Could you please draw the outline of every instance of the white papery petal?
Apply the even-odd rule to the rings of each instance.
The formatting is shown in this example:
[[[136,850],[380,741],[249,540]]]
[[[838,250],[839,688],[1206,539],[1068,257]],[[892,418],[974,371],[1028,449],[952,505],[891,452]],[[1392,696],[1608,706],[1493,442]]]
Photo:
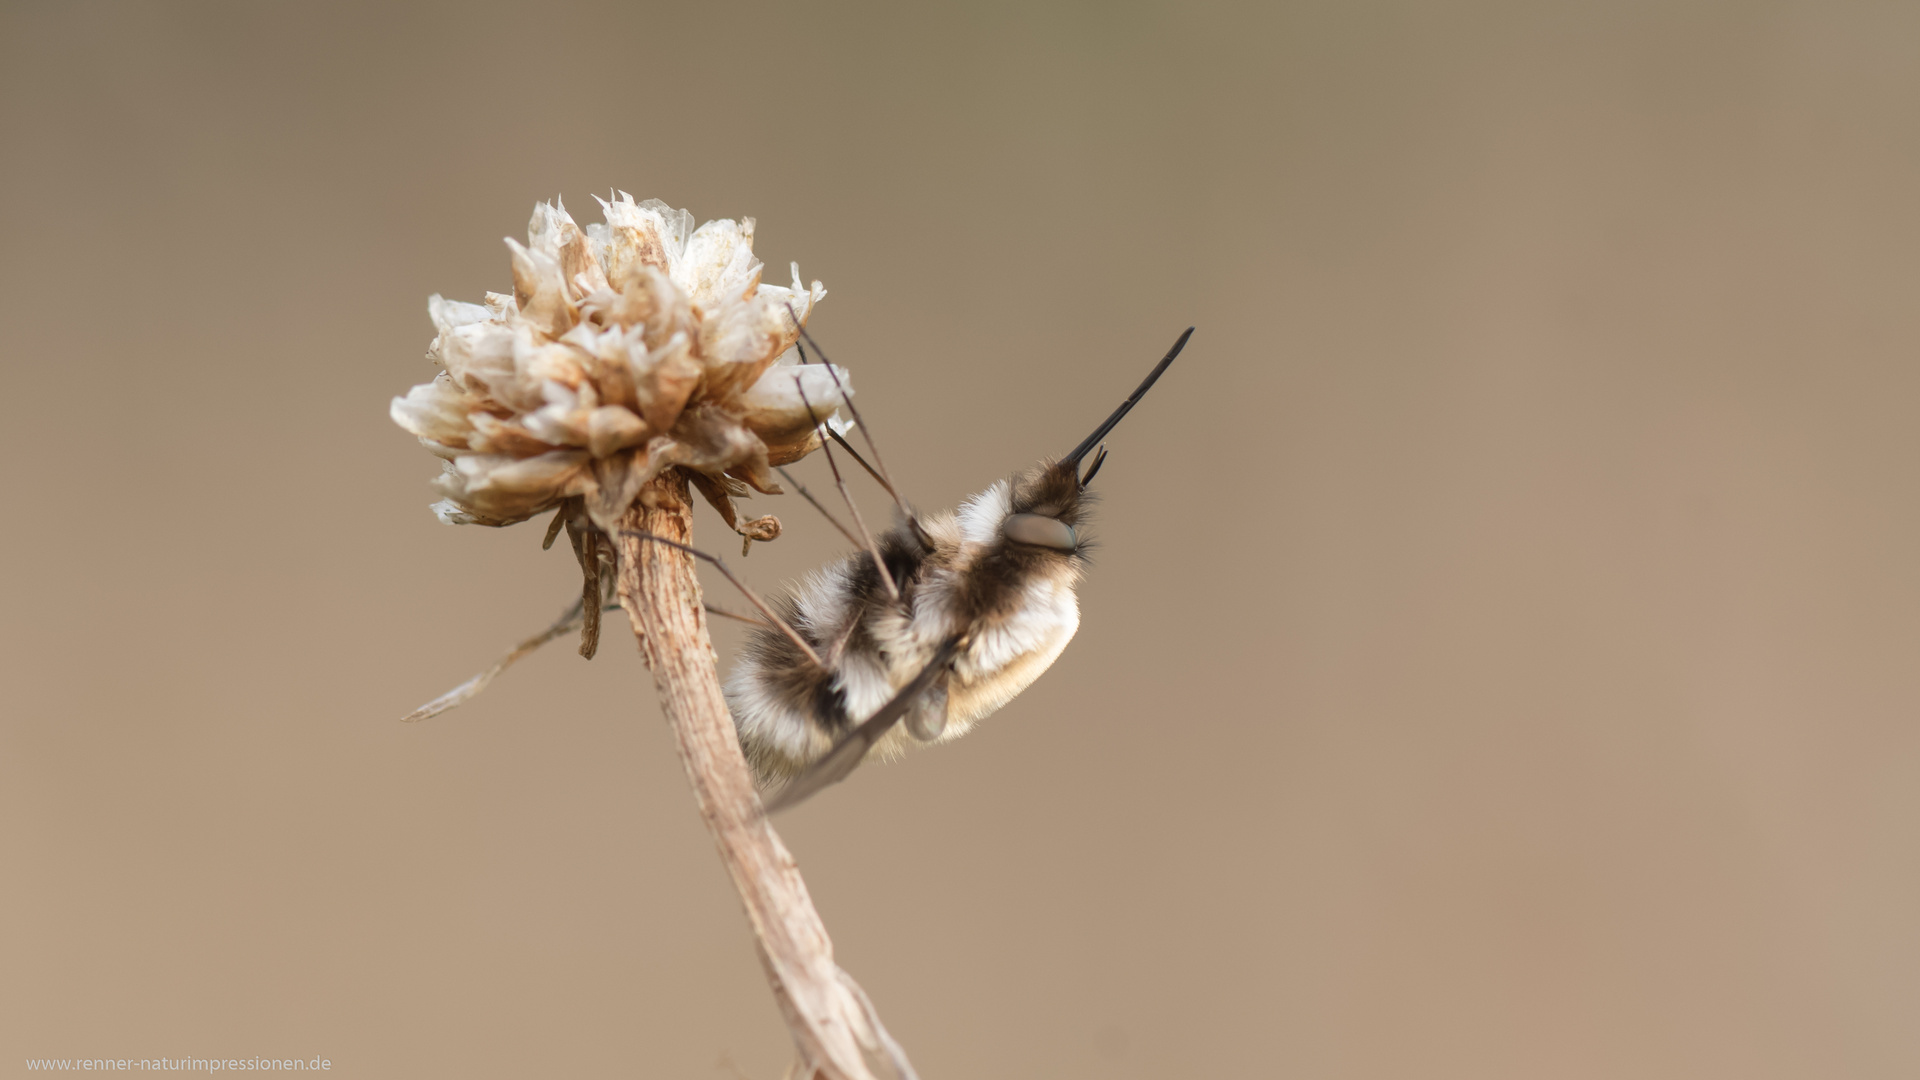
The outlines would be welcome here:
[[[459,388],[447,374],[443,373],[430,382],[412,387],[405,397],[395,397],[390,404],[390,417],[405,430],[418,437],[451,448],[465,448],[472,428],[467,415],[475,406],[475,400]]]
[[[428,298],[429,315],[439,334],[443,336],[457,327],[477,322],[485,322],[493,317],[493,313],[484,305],[447,300],[437,293]]]
[[[536,204],[528,226],[528,247],[549,256],[558,262],[571,232],[577,232],[577,228],[569,215],[562,209],[544,201]]]
[[[761,265],[752,255],[753,219],[746,219],[744,224],[727,219],[719,219],[702,224],[687,241],[685,255],[671,271],[674,282],[699,306],[710,307],[726,300],[736,299],[758,273]]]
[[[434,482],[434,487],[472,520],[466,523],[501,525],[525,520],[570,496],[583,493],[594,485],[587,467],[589,456],[584,450],[566,450],[525,457],[489,454],[470,454],[448,463],[448,467]]]
[[[782,363],[771,367],[749,388],[734,400],[750,422],[790,426],[812,426],[816,419],[824,421],[845,409],[842,390],[847,398],[855,394],[849,370],[837,365]],[[814,417],[808,416],[809,404]]]
[[[430,509],[441,522],[447,524],[476,524],[497,527],[515,523],[525,518],[510,520],[494,518],[472,512],[450,499],[444,499],[430,505]]]
[[[752,386],[734,399],[744,425],[763,441],[774,464],[782,464],[798,459],[819,445],[819,437],[815,432],[816,418],[844,435],[851,427],[841,392],[842,385],[849,396],[853,393],[849,372],[836,366],[830,372],[826,365],[781,363],[769,368]]]
[[[606,405],[595,409],[588,414],[586,426],[588,448],[595,458],[606,458],[616,451],[635,445],[644,439],[648,430],[647,425],[629,409],[619,405]]]
[[[473,393],[484,394],[509,405],[515,404],[519,374],[514,352],[514,331],[496,322],[478,321],[450,328],[437,342],[433,358],[443,364],[456,383]]]
[[[525,458],[503,455],[479,454],[466,455],[451,463],[453,467],[438,479],[448,487],[447,494],[465,503],[475,503],[483,509],[491,502],[506,504],[526,501],[529,495],[535,500],[554,500],[576,493],[571,484],[588,462],[590,456],[583,450],[558,450]]]
[[[558,337],[577,321],[560,262],[553,256],[527,248],[511,238],[504,238],[510,249],[519,318],[549,337]]]
[[[570,479],[586,464],[588,456],[585,452],[561,450],[499,464],[492,464],[484,469],[472,472],[462,467],[462,473],[478,476],[478,487],[504,492],[533,493],[548,491]],[[462,466],[478,457],[462,458],[458,464]]]
[[[642,209],[654,211],[662,223],[662,235],[670,261],[681,259],[696,222],[694,215],[688,210],[674,208],[661,200],[650,199],[638,204]],[[631,203],[632,197],[623,192],[623,196]]]
[[[704,472],[718,473],[750,462],[757,456],[764,460],[765,448],[755,436],[723,414],[703,409],[684,419],[671,436],[657,437],[649,441],[647,451],[656,466],[681,465]]]
[[[599,403],[597,394],[592,384],[583,382],[577,386],[555,379],[550,379],[543,382],[541,390],[544,399],[548,405],[568,409],[591,409],[597,407]]]
[[[740,301],[726,304],[711,313],[701,328],[699,353],[707,372],[706,391],[714,398],[724,400],[752,385],[776,358],[797,339],[797,328],[789,311],[766,296],[755,296]]]
[[[549,380],[542,384],[542,392],[547,404],[524,415],[523,422],[527,431],[547,444],[568,446],[587,446],[590,434],[589,423],[591,414],[600,404],[592,385],[584,383],[576,389],[558,381]]]
[[[611,534],[618,528],[618,522],[643,486],[670,464],[643,451],[619,454],[593,463],[594,488],[587,493],[586,506],[589,515],[600,528]]]
[[[535,407],[533,403],[551,400],[544,396],[543,384],[550,381],[576,387],[582,385],[587,378],[586,359],[574,346],[548,340],[535,329],[523,323],[515,327],[514,358],[519,393],[511,404],[518,408]]]
[[[673,210],[654,200],[636,206],[629,194],[620,191],[613,201],[599,200],[606,222],[603,228],[590,232],[590,246],[601,263],[612,290],[621,291],[638,278],[644,266],[670,273],[685,246],[687,212]]]
[[[642,416],[653,429],[662,431],[672,428],[703,376],[702,366],[693,358],[691,343],[684,333],[676,333],[672,338],[635,365],[635,387]]]
[[[594,245],[566,212],[562,201],[556,200],[556,204],[537,203],[528,228],[529,248],[551,258],[558,266],[565,291],[572,299],[609,286],[607,278],[594,252]]]
[[[476,412],[469,415],[474,431],[468,440],[468,448],[476,453],[499,454],[523,457],[544,453],[561,445],[557,440],[550,441],[537,436],[522,423],[525,417],[506,420],[485,412]]]
[[[763,306],[764,316],[778,336],[777,352],[784,353],[798,341],[800,328],[806,326],[814,306],[827,294],[824,285],[817,280],[809,287],[802,284],[797,262],[789,264],[793,282],[791,288],[761,283],[752,299]]]

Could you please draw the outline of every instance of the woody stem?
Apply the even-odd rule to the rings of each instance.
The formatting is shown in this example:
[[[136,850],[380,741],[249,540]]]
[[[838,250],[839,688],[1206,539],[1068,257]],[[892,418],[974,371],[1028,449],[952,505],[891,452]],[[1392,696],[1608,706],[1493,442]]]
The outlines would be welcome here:
[[[831,943],[794,861],[763,812],[719,682],[693,557],[675,546],[648,542],[636,532],[691,544],[691,508],[686,477],[675,468],[648,484],[626,515],[616,541],[619,547],[618,595],[636,633],[694,794],[698,811],[713,838],[746,911],[766,975],[805,1064],[830,1080],[912,1080],[916,1075],[860,988],[833,960]]]

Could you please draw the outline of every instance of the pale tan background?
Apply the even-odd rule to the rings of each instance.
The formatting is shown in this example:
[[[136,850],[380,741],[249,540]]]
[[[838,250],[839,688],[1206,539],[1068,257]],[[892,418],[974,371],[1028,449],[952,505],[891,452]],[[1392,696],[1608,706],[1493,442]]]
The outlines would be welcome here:
[[[1920,372],[1920,6],[1759,4],[750,6],[56,5],[0,8],[0,312],[4,317],[4,570],[0,580],[0,1050],[9,1076],[30,1056],[327,1055],[343,1077],[776,1077],[790,1049],[629,640],[615,635],[594,664],[552,648],[465,710],[417,728],[394,722],[557,612],[578,580],[537,529],[447,529],[426,513],[434,462],[386,419],[387,398],[428,377],[426,295],[472,299],[509,281],[501,240],[553,193],[591,220],[589,192],[617,186],[710,216],[757,215],[762,256],[829,283],[819,322],[915,500],[937,508],[1080,436],[1189,322],[1193,347],[1114,441],[1084,630],[1054,671],[970,740],[858,778],[783,822],[840,949],[927,1077],[1909,1077],[1920,1074]],[[767,585],[832,555],[833,534],[786,500],[790,536],[744,564]]]

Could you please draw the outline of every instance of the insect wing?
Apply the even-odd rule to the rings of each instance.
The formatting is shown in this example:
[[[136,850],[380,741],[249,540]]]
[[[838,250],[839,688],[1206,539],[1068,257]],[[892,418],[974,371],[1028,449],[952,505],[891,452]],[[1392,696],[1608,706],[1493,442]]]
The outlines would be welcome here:
[[[878,711],[835,744],[831,750],[778,792],[765,808],[770,815],[791,808],[822,790],[842,780],[856,768],[866,755],[908,711],[918,698],[925,693],[946,669],[965,642],[965,635],[958,635],[945,641],[915,678]]]

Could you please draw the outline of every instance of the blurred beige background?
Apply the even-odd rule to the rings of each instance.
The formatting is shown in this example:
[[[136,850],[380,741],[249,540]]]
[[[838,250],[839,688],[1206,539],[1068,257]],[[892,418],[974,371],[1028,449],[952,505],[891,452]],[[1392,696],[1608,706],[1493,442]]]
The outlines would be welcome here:
[[[712,217],[756,215],[761,256],[832,289],[817,322],[915,501],[940,508],[1082,435],[1189,322],[1200,328],[1185,358],[1115,438],[1082,634],[1051,673],[972,738],[854,780],[782,821],[840,951],[926,1077],[1910,1077],[1920,1073],[1920,368],[1920,7],[1904,4],[720,5],[51,5],[0,7],[0,325],[4,327],[4,570],[0,572],[0,1071],[34,1057],[327,1056],[342,1077],[779,1076],[791,1051],[633,648],[619,635],[593,664],[552,647],[465,709],[420,727],[395,722],[558,612],[578,578],[538,529],[445,528],[427,513],[434,462],[385,418],[388,398],[429,377],[427,294],[474,299],[509,282],[504,246],[542,196],[596,219],[589,193],[619,187]],[[838,551],[832,531],[784,499],[789,535],[743,564],[769,586]]]

